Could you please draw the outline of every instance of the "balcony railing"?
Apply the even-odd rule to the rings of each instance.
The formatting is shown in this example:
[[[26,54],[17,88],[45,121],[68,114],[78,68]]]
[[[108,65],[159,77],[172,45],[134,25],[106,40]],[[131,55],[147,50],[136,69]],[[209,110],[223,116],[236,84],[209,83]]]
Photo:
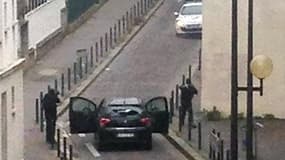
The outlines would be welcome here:
[[[27,13],[35,9],[45,3],[49,1],[50,0],[29,0],[25,10],[25,13]]]

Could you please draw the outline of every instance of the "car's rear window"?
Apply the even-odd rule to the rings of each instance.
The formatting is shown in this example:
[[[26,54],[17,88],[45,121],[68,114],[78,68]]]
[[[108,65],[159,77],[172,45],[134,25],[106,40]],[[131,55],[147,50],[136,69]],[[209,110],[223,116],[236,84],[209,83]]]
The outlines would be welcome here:
[[[108,115],[112,117],[131,116],[138,116],[142,114],[143,110],[138,106],[107,106],[109,107],[104,107],[103,111],[103,115],[104,114]]]
[[[181,14],[184,15],[198,15],[202,14],[202,5],[196,5],[192,6],[184,6],[181,11]]]

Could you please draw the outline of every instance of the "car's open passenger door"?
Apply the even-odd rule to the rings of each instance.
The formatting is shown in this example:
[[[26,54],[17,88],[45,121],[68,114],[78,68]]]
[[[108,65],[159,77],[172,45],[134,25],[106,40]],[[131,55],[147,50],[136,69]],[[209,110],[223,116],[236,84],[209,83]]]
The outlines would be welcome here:
[[[169,116],[167,98],[165,97],[155,97],[148,101],[145,105],[146,111],[151,115],[152,119],[152,132],[157,133],[161,133],[166,134],[168,133],[169,123]]]
[[[97,117],[96,111],[97,113],[96,105],[95,103],[85,98],[81,97],[72,97],[70,98],[69,107],[69,111],[70,129],[70,133],[93,133],[95,132],[97,128],[96,123],[96,115]]]

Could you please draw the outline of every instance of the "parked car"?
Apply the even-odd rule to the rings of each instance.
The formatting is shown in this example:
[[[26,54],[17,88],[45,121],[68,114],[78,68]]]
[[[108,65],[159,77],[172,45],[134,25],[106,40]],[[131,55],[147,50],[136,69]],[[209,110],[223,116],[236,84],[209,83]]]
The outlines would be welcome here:
[[[177,16],[175,23],[176,33],[177,36],[185,34],[194,34],[196,33],[201,34],[202,32],[202,2],[190,2],[183,4],[180,9],[179,12],[174,12],[174,15]]]
[[[69,105],[70,133],[74,134],[77,133],[94,133],[95,141],[95,147],[100,150],[106,145],[112,143],[134,142],[139,143],[144,146],[144,148],[149,150],[152,149],[152,133],[158,133],[167,134],[169,126],[169,116],[167,98],[163,97],[156,97],[151,99],[145,103],[140,99],[135,97],[121,98],[113,98],[107,101],[104,98],[97,107],[95,102],[82,97],[71,97]]]

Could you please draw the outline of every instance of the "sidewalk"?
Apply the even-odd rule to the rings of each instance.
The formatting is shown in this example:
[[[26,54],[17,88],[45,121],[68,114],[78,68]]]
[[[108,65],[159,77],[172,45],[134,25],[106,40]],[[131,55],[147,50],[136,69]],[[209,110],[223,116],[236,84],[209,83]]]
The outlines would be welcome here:
[[[226,150],[230,150],[230,120],[229,118],[216,121],[208,121],[205,113],[200,112],[200,98],[199,93],[193,100],[194,119],[195,123],[201,122],[201,129],[202,133],[201,135],[202,143],[201,150],[198,149],[198,128],[192,129],[192,136],[190,142],[188,139],[188,129],[187,116],[185,119],[185,123],[182,127],[182,132],[179,132],[178,121],[178,112],[175,108],[175,116],[173,117],[173,121],[170,127],[170,137],[178,143],[183,150],[188,152],[195,160],[199,160],[208,159],[209,151],[209,135],[213,128],[214,129],[221,134],[221,138],[223,139],[224,143],[224,159],[226,159]],[[253,137],[257,136],[257,148],[255,148],[255,138],[253,138],[253,153],[257,152],[258,160],[267,160],[271,159],[278,160],[284,160],[285,147],[285,143],[283,140],[285,137],[284,131],[285,129],[285,120],[281,119],[266,119],[262,118],[260,119],[255,119],[255,123],[257,122],[263,125],[263,127],[258,127],[256,132],[253,133]],[[238,128],[239,132],[238,136],[239,150],[239,160],[246,160],[246,149],[242,141],[245,140],[245,129],[246,119],[240,119],[238,123],[239,124]],[[192,78],[193,82],[197,88],[201,88],[201,79],[199,71],[193,71]]]
[[[25,111],[24,109],[25,118],[24,122],[25,128],[24,137],[25,143],[24,148],[25,146],[24,156],[26,160],[49,160],[56,159],[56,150],[49,150],[49,146],[45,142],[45,134],[40,131],[40,126],[35,124],[35,98],[39,98],[39,92],[41,91],[46,92],[48,83],[53,86],[52,82],[61,73],[65,72],[66,68],[71,65],[77,59],[76,50],[79,49],[88,49],[97,42],[99,38],[109,31],[109,27],[113,27],[117,20],[122,18],[121,16],[125,14],[137,1],[129,0],[108,0],[90,19],[77,30],[64,38],[63,41],[50,51],[40,60],[24,74],[24,101]]]

